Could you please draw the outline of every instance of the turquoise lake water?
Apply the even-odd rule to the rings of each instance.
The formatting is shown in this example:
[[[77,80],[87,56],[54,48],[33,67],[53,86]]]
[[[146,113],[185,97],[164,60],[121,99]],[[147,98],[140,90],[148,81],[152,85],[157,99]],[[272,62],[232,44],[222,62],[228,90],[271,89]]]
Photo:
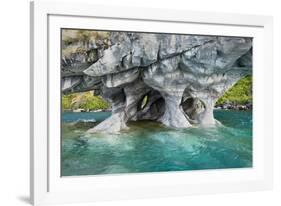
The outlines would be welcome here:
[[[105,174],[128,173],[169,171],[197,170],[210,169],[237,168],[243,168],[252,167],[252,112],[246,111],[235,111],[215,110],[215,117],[224,125],[213,128],[192,128],[176,130],[167,128],[156,122],[150,121],[130,122],[128,125],[130,129],[119,134],[89,134],[85,131],[94,126],[99,122],[110,116],[110,113],[105,112],[87,113],[68,113],[64,112],[62,115],[62,151],[61,155],[62,161],[62,176],[90,175]],[[96,120],[95,124],[92,120]]]

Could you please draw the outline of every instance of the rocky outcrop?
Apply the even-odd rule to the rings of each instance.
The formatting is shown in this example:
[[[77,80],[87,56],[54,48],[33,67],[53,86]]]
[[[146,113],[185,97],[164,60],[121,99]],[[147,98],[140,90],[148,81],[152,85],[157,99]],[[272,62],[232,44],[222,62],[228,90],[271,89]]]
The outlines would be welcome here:
[[[241,37],[228,37],[164,34],[112,32],[110,38],[111,46],[103,50],[95,62],[85,69],[75,71],[72,69],[72,75],[62,75],[63,93],[94,90],[102,95],[112,106],[112,116],[88,132],[117,132],[127,128],[126,122],[150,119],[162,122],[166,126],[174,128],[185,128],[196,124],[204,126],[212,126],[218,124],[213,115],[214,103],[242,77],[251,73],[252,65],[252,39]],[[148,100],[143,104],[144,97]]]

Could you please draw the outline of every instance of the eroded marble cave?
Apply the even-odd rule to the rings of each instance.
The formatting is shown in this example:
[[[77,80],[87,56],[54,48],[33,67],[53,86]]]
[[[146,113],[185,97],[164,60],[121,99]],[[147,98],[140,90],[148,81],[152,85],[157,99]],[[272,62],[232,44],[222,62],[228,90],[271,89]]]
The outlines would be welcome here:
[[[88,131],[91,132],[103,132],[114,133],[128,128],[127,122],[147,119],[158,121],[168,127],[177,128],[186,128],[193,125],[212,126],[217,124],[213,114],[213,109],[216,101],[221,96],[241,78],[246,75],[251,74],[252,66],[252,38],[186,35],[142,33],[112,32],[107,43],[97,42],[90,46],[87,55],[80,54],[70,59],[62,58],[62,87],[63,93],[68,93],[94,90],[95,94],[99,94],[112,105],[112,116]],[[142,104],[144,97],[148,98],[146,104]]]

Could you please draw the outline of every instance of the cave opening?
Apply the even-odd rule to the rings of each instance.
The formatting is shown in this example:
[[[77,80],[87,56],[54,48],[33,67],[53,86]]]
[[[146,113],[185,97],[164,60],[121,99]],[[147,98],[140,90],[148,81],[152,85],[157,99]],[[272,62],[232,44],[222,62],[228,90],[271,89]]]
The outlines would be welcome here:
[[[188,118],[196,123],[198,120],[198,116],[206,110],[206,108],[203,102],[198,98],[194,98],[190,96],[183,101],[182,101],[181,105],[184,112],[188,117]]]
[[[139,100],[137,108],[137,119],[140,120],[146,120],[150,119],[151,120],[157,120],[164,114],[165,108],[165,103],[164,99],[159,92],[153,89],[152,89],[147,93]]]

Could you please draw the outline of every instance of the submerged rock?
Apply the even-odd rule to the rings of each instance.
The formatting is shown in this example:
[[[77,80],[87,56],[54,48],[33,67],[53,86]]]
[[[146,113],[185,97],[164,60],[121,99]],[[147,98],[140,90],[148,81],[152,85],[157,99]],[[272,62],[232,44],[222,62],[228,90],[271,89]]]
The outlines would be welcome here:
[[[216,101],[243,76],[251,74],[252,66],[252,38],[188,35],[112,32],[110,38],[111,46],[99,53],[102,53],[93,64],[76,74],[63,76],[63,92],[77,92],[91,90],[97,90],[112,106],[112,115],[88,132],[107,132],[114,133],[127,128],[126,122],[133,120],[150,119],[162,122],[165,126],[176,128],[185,128],[197,124],[204,126],[214,125],[218,122],[214,119],[213,112]],[[143,105],[144,97],[148,101]]]

